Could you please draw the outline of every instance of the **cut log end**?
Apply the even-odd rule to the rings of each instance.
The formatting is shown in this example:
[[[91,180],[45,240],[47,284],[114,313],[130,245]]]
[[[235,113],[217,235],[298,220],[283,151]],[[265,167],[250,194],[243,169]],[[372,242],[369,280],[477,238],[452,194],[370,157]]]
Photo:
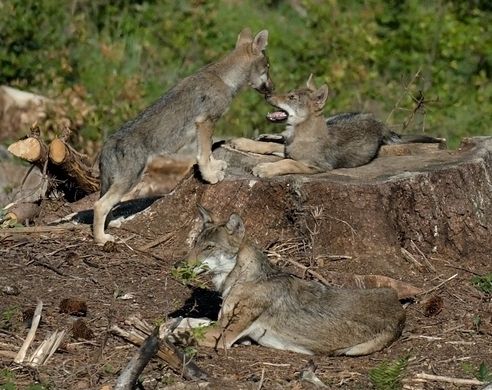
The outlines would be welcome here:
[[[49,156],[51,161],[56,164],[60,164],[63,163],[66,158],[68,154],[68,150],[67,147],[63,141],[57,138],[50,143],[49,150]]]
[[[28,137],[28,138],[20,140],[12,144],[8,147],[8,151],[12,154],[17,157],[33,163],[45,159],[46,155],[46,151],[44,146],[38,138],[32,137]]]

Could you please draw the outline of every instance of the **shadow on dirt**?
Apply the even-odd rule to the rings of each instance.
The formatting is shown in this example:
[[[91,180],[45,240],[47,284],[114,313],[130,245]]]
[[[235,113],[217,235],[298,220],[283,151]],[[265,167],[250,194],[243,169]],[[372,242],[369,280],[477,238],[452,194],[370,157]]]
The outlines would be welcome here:
[[[214,321],[217,320],[218,314],[222,300],[219,293],[214,291],[198,287],[191,287],[192,293],[190,297],[184,303],[183,307],[169,314],[170,318],[180,317],[178,316],[187,317],[200,318],[205,317]]]
[[[161,198],[161,196],[154,197],[134,199],[122,202],[117,205],[109,214],[106,220],[106,225],[112,221],[121,218],[125,219],[142,211],[146,209],[152,205],[155,201]],[[72,216],[69,220],[64,222],[75,222],[83,224],[93,224],[93,209],[81,211]]]

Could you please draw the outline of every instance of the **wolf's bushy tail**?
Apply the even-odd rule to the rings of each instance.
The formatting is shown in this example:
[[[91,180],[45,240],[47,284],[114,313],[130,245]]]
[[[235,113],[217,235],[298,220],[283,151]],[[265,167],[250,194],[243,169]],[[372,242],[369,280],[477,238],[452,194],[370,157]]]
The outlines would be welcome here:
[[[392,144],[418,143],[443,143],[447,140],[443,138],[438,138],[430,136],[424,135],[401,135],[393,131],[389,131],[383,138],[383,144],[389,145]]]

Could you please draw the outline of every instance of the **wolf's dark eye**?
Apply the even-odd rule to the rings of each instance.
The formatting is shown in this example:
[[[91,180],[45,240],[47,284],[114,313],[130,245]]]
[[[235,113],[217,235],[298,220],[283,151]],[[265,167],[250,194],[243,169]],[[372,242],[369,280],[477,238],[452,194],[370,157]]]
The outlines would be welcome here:
[[[295,100],[295,95],[293,94],[289,94],[288,97],[289,100]]]

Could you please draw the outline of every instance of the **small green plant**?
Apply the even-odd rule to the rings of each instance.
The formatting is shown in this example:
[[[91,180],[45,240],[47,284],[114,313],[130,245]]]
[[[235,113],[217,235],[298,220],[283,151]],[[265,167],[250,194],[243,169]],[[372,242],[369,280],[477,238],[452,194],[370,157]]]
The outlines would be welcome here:
[[[405,369],[408,363],[408,357],[404,357],[394,361],[386,361],[381,363],[376,367],[369,371],[369,377],[371,382],[376,390],[396,390],[402,388],[401,381],[402,377]]]
[[[207,332],[215,323],[216,322],[211,322],[210,324],[201,326],[194,327],[190,329],[192,335],[195,340],[199,341],[205,339],[205,336]]]
[[[484,382],[492,382],[492,372],[485,362],[482,361],[477,369],[473,364],[469,363],[463,363],[462,365],[463,371],[464,371],[468,374],[474,377],[478,380]]]
[[[11,370],[7,369],[4,369],[0,370],[0,390],[16,390],[17,388],[14,382],[15,376],[13,372]]]
[[[191,360],[194,356],[195,357],[198,351],[196,347],[192,346],[188,346],[184,348],[183,351],[186,357]]]
[[[174,278],[184,284],[195,284],[197,280],[198,274],[196,270],[196,266],[191,265],[187,264],[181,264],[180,266],[172,269],[171,274]]]
[[[472,277],[471,281],[472,285],[482,292],[488,295],[492,294],[492,272],[486,274],[482,276],[476,276]]]
[[[14,321],[15,317],[18,312],[18,307],[16,306],[10,306],[0,312],[0,329],[8,330],[12,329],[14,325]]]
[[[107,363],[103,366],[103,370],[105,374],[113,374],[115,373],[115,369],[111,364]]]
[[[27,387],[27,390],[46,390],[48,389],[44,386],[40,384],[32,384]]]
[[[2,369],[0,372],[0,390],[18,390],[17,384],[15,382],[15,375],[11,370],[7,369]],[[47,387],[41,384],[32,383],[26,387],[21,387],[22,389],[31,390],[49,390],[50,386]]]
[[[478,334],[480,332],[481,320],[481,319],[480,315],[476,315],[473,319],[473,324],[475,328],[475,330]]]

